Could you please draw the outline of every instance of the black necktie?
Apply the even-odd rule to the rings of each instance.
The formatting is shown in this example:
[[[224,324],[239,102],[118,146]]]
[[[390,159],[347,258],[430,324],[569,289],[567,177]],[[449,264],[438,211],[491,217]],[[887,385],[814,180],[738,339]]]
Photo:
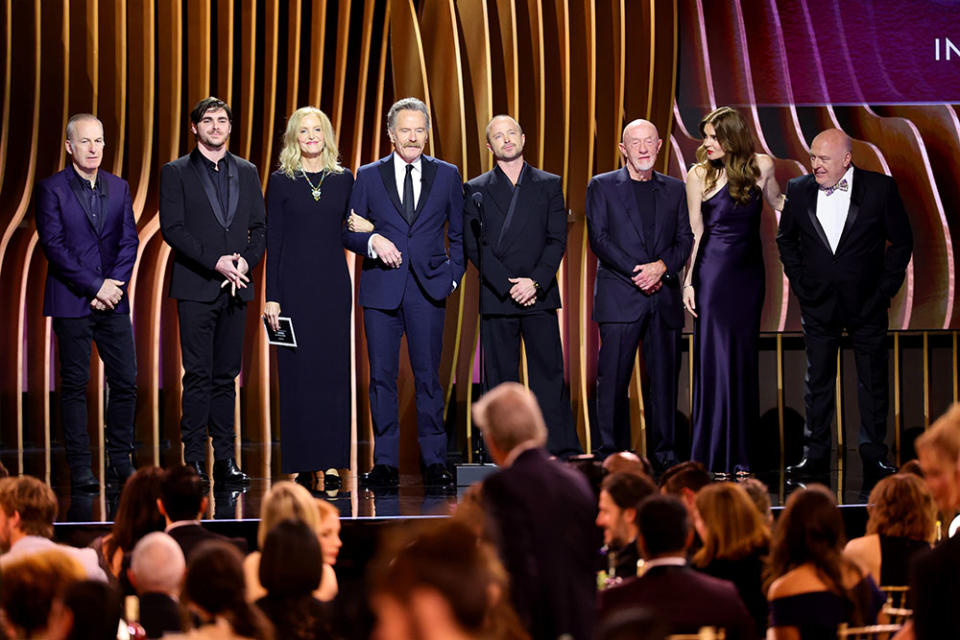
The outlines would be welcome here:
[[[403,195],[403,210],[404,216],[408,224],[412,224],[415,209],[414,202],[414,194],[412,174],[413,168],[413,164],[406,164],[406,175],[404,180]]]

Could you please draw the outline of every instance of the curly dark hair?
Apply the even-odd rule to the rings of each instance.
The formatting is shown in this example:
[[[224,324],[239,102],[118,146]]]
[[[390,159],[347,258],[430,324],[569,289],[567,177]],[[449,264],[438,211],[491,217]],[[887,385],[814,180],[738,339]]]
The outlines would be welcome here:
[[[936,525],[937,507],[932,496],[921,478],[909,473],[900,473],[883,478],[871,492],[868,500],[869,518],[866,528],[866,533],[902,537],[929,542],[933,536]]]

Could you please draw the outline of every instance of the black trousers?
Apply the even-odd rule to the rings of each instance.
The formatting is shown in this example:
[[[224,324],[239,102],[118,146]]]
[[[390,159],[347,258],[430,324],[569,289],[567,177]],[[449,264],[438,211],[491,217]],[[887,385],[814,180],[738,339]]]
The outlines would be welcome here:
[[[86,389],[89,377],[91,341],[95,341],[100,358],[103,362],[108,390],[105,437],[107,453],[111,463],[121,463],[121,459],[133,451],[137,367],[130,315],[95,311],[88,316],[75,318],[53,318],[53,326],[58,342],[61,384],[61,412],[67,461],[71,469],[89,468],[91,463],[90,441],[87,426]]]
[[[601,442],[600,453],[607,454],[631,448],[628,393],[628,388],[638,347],[642,346],[647,375],[644,402],[650,458],[661,469],[677,463],[675,441],[681,330],[667,325],[657,312],[647,312],[636,321],[627,323],[609,322],[599,323],[601,343],[598,359],[597,382],[597,418]]]
[[[556,456],[567,456],[582,452],[573,422],[568,391],[564,381],[564,366],[557,310],[544,310],[528,314],[508,315],[485,315],[482,319],[485,379],[488,390],[505,381],[518,381],[521,358],[521,336],[526,350],[530,389],[535,394],[548,428],[547,449]]]
[[[889,397],[888,380],[888,354],[885,342],[888,325],[886,309],[866,322],[853,324],[840,320],[823,323],[804,316],[802,321],[807,357],[804,396],[806,419],[804,434],[804,456],[817,460],[829,460],[831,446],[830,426],[835,410],[835,390],[837,367],[837,355],[842,332],[846,328],[853,347],[858,379],[858,401],[861,418],[859,437],[859,448],[862,458],[868,462],[886,458],[888,449],[885,443]]]
[[[213,302],[178,300],[179,329],[182,360],[184,369],[182,401],[181,436],[184,447],[184,459],[189,462],[205,460],[208,429],[213,446],[215,460],[234,458],[235,433],[234,428],[235,394],[235,379],[241,369],[246,303],[237,297],[230,295],[229,288],[225,288]]]

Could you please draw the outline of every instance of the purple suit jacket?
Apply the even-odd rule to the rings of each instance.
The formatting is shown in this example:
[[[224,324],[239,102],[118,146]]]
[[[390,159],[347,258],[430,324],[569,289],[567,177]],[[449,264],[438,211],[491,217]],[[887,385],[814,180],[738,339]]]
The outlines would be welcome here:
[[[349,232],[345,226],[342,236],[345,247],[365,258],[359,291],[359,302],[362,306],[380,309],[396,309],[402,300],[407,273],[410,269],[428,295],[436,301],[443,301],[454,289],[454,282],[459,283],[465,269],[462,244],[463,186],[459,172],[454,165],[426,155],[422,156],[422,186],[413,223],[408,225],[402,214],[402,207],[397,190],[392,153],[381,160],[362,166],[357,172],[350,201],[350,209],[374,224],[375,232],[392,241],[404,257],[399,269],[390,268],[378,259],[367,258],[367,245],[371,233]],[[449,252],[445,242],[445,234],[449,240]]]
[[[47,316],[70,318],[88,316],[91,312],[90,304],[107,277],[122,281],[125,293],[136,260],[139,243],[129,187],[126,181],[101,169],[98,173],[102,192],[102,230],[98,232],[71,185],[77,174],[69,167],[39,182],[36,191],[36,225],[40,244],[49,263],[45,287],[43,313]],[[125,294],[113,312],[126,314],[130,311],[128,298]]]

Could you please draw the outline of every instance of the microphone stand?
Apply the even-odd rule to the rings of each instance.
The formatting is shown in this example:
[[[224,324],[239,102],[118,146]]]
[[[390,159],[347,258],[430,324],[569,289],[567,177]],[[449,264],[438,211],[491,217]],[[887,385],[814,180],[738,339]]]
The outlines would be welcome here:
[[[488,391],[485,372],[484,335],[483,325],[484,311],[484,297],[483,293],[484,283],[483,255],[486,247],[486,241],[483,205],[483,197],[481,193],[474,193],[472,197],[478,211],[478,223],[479,230],[477,260],[478,274],[478,311],[480,319],[478,334],[479,359],[478,366],[480,381],[481,396]],[[487,454],[483,437],[477,429],[474,453],[476,462],[482,465],[486,463]]]

